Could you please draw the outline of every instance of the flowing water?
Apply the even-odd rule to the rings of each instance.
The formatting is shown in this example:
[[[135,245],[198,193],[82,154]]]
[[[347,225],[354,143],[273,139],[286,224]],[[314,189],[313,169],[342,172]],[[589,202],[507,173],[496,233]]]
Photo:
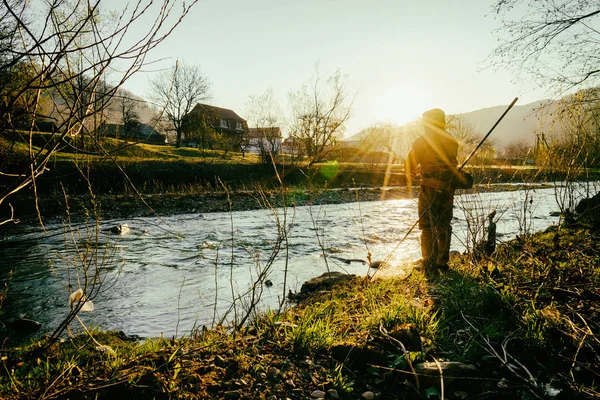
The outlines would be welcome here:
[[[375,260],[382,259],[392,253],[392,263],[404,263],[420,257],[418,228],[397,248],[399,241],[413,224],[416,217],[416,198],[359,203],[290,208],[284,216],[284,210],[257,210],[229,213],[188,214],[162,218],[143,218],[102,222],[101,229],[127,223],[132,230],[127,234],[115,235],[103,230],[98,235],[93,228],[86,233],[85,226],[76,226],[74,231],[65,230],[63,225],[46,226],[46,233],[37,227],[21,227],[4,234],[0,241],[0,284],[7,284],[9,289],[0,313],[0,321],[26,317],[41,322],[45,332],[55,328],[68,312],[69,283],[74,291],[83,281],[81,265],[90,265],[90,274],[96,265],[101,266],[102,290],[94,299],[95,312],[79,314],[87,324],[147,337],[188,334],[194,326],[210,325],[230,308],[233,298],[247,291],[261,269],[268,265],[278,236],[278,227],[290,227],[287,243],[275,257],[267,277],[274,285],[262,285],[261,309],[276,308],[288,290],[297,291],[303,282],[329,270],[365,275],[369,268],[359,261],[343,262],[352,259],[366,260],[369,251]],[[554,189],[532,189],[457,196],[455,203],[452,249],[464,252],[467,236],[467,217],[476,215],[484,219],[491,210],[497,211],[499,241],[512,239],[525,229],[536,231],[558,222],[559,218],[549,214],[557,209]]]

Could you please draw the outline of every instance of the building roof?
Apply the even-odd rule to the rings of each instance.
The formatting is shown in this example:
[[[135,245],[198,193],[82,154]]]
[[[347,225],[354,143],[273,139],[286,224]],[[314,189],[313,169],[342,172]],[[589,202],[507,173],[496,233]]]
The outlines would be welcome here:
[[[199,112],[203,114],[207,114],[223,119],[230,119],[245,122],[247,122],[232,110],[205,104],[198,103],[191,112]]]

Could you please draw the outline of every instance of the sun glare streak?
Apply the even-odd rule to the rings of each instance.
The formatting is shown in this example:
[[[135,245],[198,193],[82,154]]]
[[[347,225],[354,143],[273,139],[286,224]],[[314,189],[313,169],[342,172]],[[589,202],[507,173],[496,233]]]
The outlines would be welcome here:
[[[380,95],[375,98],[373,116],[375,120],[389,122],[402,125],[415,120],[426,110],[434,107],[430,97],[428,91],[413,85],[392,85],[385,89]]]

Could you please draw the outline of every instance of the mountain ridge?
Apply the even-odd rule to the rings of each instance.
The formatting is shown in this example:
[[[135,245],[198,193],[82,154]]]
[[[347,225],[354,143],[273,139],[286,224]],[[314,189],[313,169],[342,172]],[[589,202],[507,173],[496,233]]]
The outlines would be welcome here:
[[[547,99],[543,99],[521,105],[515,104],[498,125],[490,137],[496,144],[497,150],[501,150],[512,143],[518,141],[523,141],[527,144],[533,145],[535,141],[536,133],[542,126],[546,126],[545,133],[553,133],[551,128],[548,128],[552,113],[556,108],[558,102]],[[501,116],[509,104],[503,105],[492,106],[467,112],[449,115],[462,117],[466,121],[473,125],[474,131],[482,136],[486,134]],[[344,142],[348,142],[359,141],[364,135],[365,129],[344,139]],[[400,129],[408,129],[410,124],[398,125]]]

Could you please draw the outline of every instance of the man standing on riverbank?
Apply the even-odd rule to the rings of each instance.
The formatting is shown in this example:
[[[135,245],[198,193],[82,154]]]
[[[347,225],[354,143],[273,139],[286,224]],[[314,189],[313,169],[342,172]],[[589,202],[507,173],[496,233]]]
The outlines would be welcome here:
[[[433,109],[423,113],[424,134],[415,140],[405,162],[405,171],[409,187],[413,176],[420,169],[421,178],[418,205],[419,219],[418,223],[421,234],[422,263],[427,273],[433,270],[444,271],[448,269],[449,254],[452,230],[451,225],[454,191],[452,180],[453,176],[457,171],[457,160],[458,144],[456,139],[444,129],[446,125],[445,114],[441,109]]]

